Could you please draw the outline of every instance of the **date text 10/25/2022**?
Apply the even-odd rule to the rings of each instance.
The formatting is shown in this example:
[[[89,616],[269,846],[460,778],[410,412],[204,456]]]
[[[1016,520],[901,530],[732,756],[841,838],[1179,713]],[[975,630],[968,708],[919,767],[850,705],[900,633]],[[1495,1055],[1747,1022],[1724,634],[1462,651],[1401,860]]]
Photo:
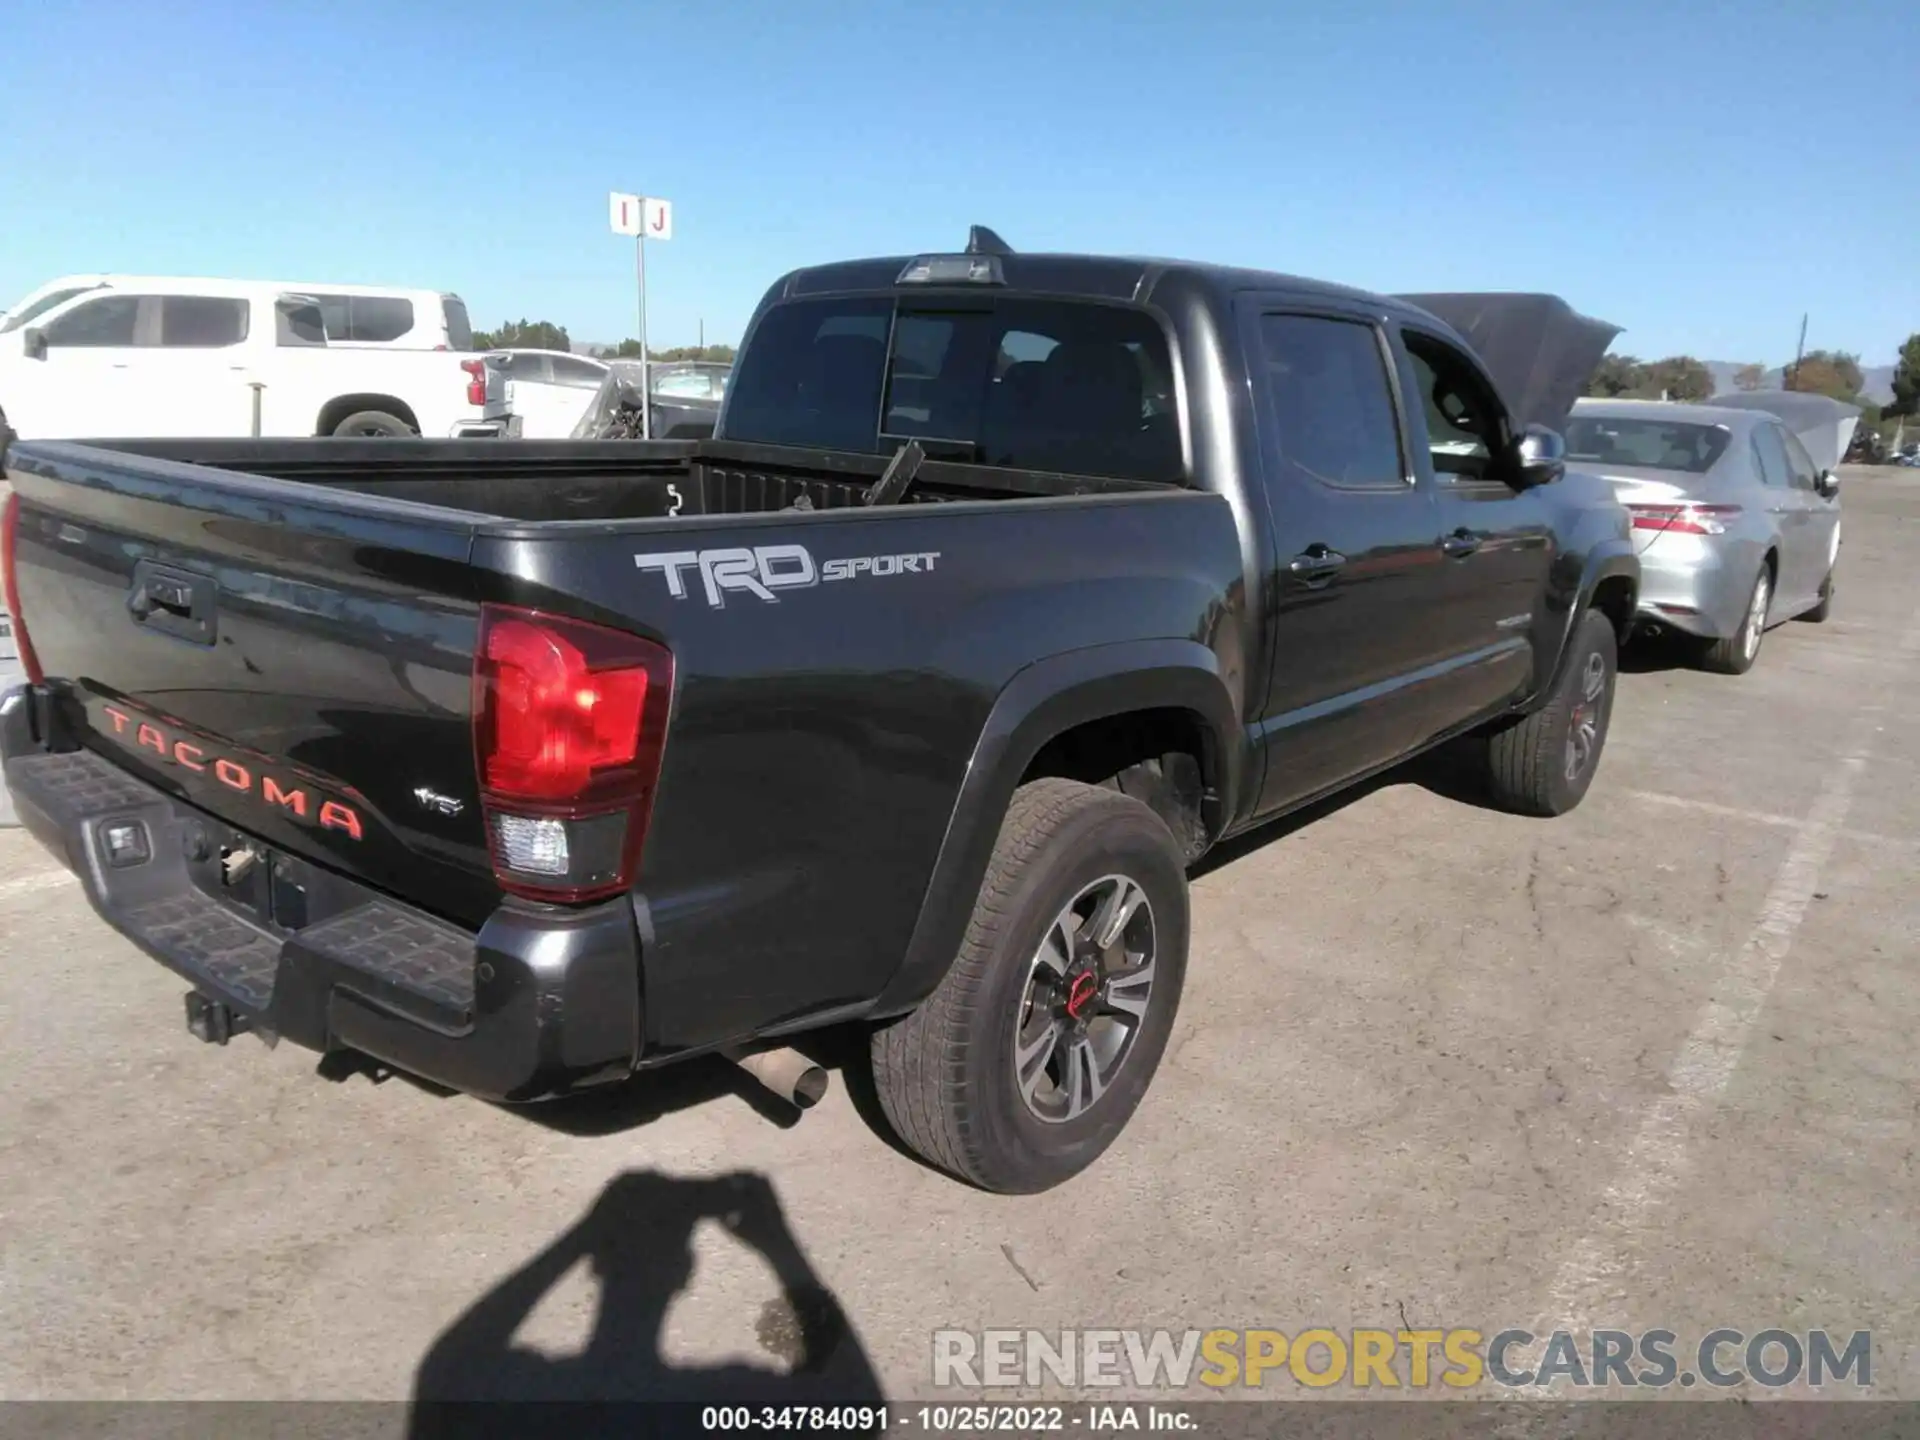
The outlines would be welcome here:
[[[932,1434],[977,1433],[1031,1434],[1077,1430],[1097,1435],[1134,1431],[1173,1433],[1192,1432],[1200,1427],[1189,1409],[1160,1403],[995,1404],[841,1406],[710,1406],[702,1408],[701,1429],[708,1433],[782,1431],[876,1435],[889,1430],[920,1431]]]

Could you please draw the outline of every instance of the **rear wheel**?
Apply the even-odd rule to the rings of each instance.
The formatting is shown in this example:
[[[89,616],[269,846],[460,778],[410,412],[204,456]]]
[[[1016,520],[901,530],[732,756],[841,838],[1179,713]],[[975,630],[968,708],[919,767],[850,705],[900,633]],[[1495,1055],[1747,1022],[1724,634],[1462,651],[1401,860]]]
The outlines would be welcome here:
[[[1617,636],[1611,619],[1596,609],[1583,614],[1571,640],[1572,654],[1546,705],[1492,735],[1487,742],[1488,779],[1494,800],[1504,809],[1525,815],[1558,816],[1579,805],[1596,772],[1610,722],[1617,667]]]
[[[1020,788],[1008,810],[959,954],[938,988],[916,1011],[874,1033],[871,1046],[877,1093],[890,1124],[907,1145],[931,1163],[990,1191],[1031,1194],[1055,1186],[1090,1165],[1117,1137],[1141,1101],[1167,1044],[1181,991],[1188,943],[1188,896],[1179,845],[1160,817],[1139,801],[1101,787],[1047,778]]]
[[[1707,645],[1701,656],[1702,667],[1733,676],[1749,671],[1757,659],[1765,631],[1773,590],[1772,570],[1764,564],[1756,577],[1745,614],[1733,634]]]
[[[353,413],[344,418],[331,433],[338,437],[360,437],[369,438],[414,436],[417,432],[402,419],[387,412],[370,410]]]

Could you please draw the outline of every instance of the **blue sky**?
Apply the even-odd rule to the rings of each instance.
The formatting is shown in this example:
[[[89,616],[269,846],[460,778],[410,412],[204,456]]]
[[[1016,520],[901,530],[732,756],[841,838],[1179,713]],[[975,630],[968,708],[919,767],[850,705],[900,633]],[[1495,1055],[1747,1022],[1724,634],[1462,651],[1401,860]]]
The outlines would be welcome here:
[[[460,291],[481,326],[524,315],[563,323],[577,340],[612,340],[635,331],[632,248],[607,229],[609,189],[658,194],[676,203],[676,238],[648,248],[652,343],[734,339],[766,285],[794,264],[959,246],[971,221],[993,225],[1018,249],[1078,249],[1226,260],[1386,290],[1546,289],[1627,328],[1617,350],[1740,361],[1789,359],[1803,309],[1812,313],[1809,342],[1887,364],[1920,315],[1920,89],[1877,55],[1912,57],[1912,0],[1760,0],[1747,4],[1273,3],[999,0],[692,0],[678,4],[499,3],[81,0],[32,8],[17,0],[0,36],[1,304],[64,271],[119,270],[418,285]]]

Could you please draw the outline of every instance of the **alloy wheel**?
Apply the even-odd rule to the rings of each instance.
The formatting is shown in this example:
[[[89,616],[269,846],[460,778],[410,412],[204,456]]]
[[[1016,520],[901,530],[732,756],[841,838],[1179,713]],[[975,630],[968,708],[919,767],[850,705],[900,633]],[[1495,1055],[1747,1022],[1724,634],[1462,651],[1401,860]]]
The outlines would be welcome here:
[[[1597,751],[1601,701],[1606,688],[1607,670],[1604,658],[1598,651],[1589,654],[1582,668],[1579,686],[1579,697],[1572,710],[1566,749],[1566,779],[1575,781]]]
[[[1085,886],[1057,915],[1032,958],[1017,1012],[1013,1063],[1017,1088],[1028,1111],[1043,1123],[1062,1124],[1079,1118],[1100,1100],[1133,1052],[1152,999],[1157,935],[1153,910],[1142,887],[1128,876],[1113,874]]]

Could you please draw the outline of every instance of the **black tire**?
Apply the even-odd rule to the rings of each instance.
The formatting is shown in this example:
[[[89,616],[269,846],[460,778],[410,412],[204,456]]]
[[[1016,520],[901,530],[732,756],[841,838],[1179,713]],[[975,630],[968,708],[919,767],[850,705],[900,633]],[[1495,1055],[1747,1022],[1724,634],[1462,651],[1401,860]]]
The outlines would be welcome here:
[[[388,412],[373,410],[352,413],[338,423],[331,432],[335,437],[394,438],[415,436],[417,432],[402,419]]]
[[[1597,770],[1608,730],[1617,677],[1618,645],[1613,622],[1599,610],[1588,610],[1581,618],[1570,641],[1571,653],[1545,705],[1493,734],[1487,741],[1489,786],[1495,803],[1513,813],[1544,817],[1563,815],[1580,804]]]
[[[1008,809],[958,956],[936,990],[917,1010],[875,1032],[870,1045],[877,1093],[887,1119],[903,1142],[931,1164],[992,1192],[1034,1193],[1056,1186],[1087,1167],[1109,1147],[1134,1113],[1165,1051],[1183,983],[1189,933],[1188,891],[1179,845],[1163,820],[1143,803],[1107,788],[1045,778],[1019,788]],[[1023,1094],[1015,1058],[1023,1019],[1040,1028],[1120,1022],[1105,1007],[1112,992],[1099,978],[1076,1007],[1071,994],[1056,992],[1058,1019],[1048,1023],[1040,1006],[1029,1012],[1030,978],[1044,974],[1037,957],[1076,896],[1120,876],[1144,891],[1154,967],[1142,1012],[1095,1098],[1075,1115],[1071,1097],[1060,1101],[1062,1114],[1047,1120]],[[1049,1091],[1054,1057],[1067,1066],[1077,1042],[1050,1046],[1038,1065],[1027,1067]],[[1119,936],[1137,941],[1138,908]],[[1076,938],[1084,942],[1092,929],[1091,918]]]
[[[1702,668],[1721,674],[1740,675],[1750,670],[1756,662],[1760,651],[1773,598],[1774,578],[1771,566],[1763,564],[1749,592],[1748,608],[1732,634],[1719,640],[1706,642],[1699,652],[1699,663]],[[1756,630],[1754,616],[1755,608],[1763,608],[1767,613],[1761,615]],[[1762,586],[1766,593],[1763,607],[1761,598]]]

